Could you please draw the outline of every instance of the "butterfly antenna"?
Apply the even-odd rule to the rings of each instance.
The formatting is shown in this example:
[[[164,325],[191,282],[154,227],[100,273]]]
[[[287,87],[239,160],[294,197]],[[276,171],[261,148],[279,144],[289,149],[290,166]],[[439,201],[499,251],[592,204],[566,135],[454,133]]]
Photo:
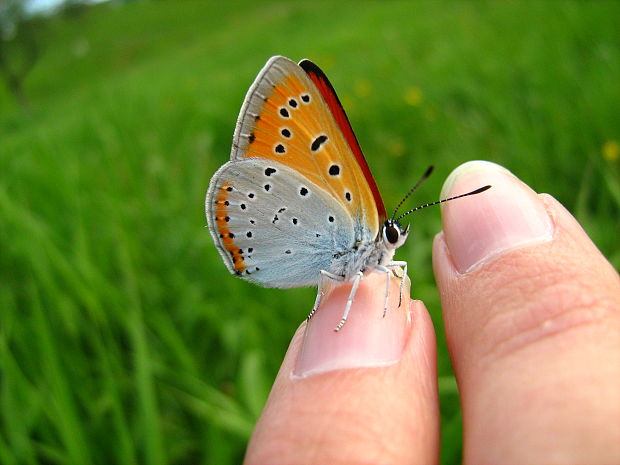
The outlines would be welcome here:
[[[477,194],[481,193],[491,188],[491,185],[487,185],[470,192],[463,194],[444,199],[423,205],[414,208],[399,216],[396,220],[397,221],[410,214],[421,209],[453,200],[460,198]]]
[[[407,193],[399,203],[396,207],[392,216],[392,221],[394,221],[396,214],[400,208],[403,204],[420,185],[430,176],[434,169],[434,165],[430,165],[422,176],[417,182]],[[402,215],[401,218],[406,215]]]

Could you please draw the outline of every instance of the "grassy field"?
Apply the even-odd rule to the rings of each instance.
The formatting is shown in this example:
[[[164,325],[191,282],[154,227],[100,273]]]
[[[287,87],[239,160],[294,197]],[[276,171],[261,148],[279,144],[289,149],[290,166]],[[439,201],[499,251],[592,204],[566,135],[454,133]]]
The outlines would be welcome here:
[[[264,290],[228,276],[205,228],[203,201],[210,176],[228,157],[236,116],[247,88],[269,56],[280,53],[294,59],[311,58],[324,69],[339,92],[388,207],[392,207],[431,162],[438,171],[416,195],[412,205],[436,199],[444,177],[461,162],[482,158],[502,163],[538,191],[551,193],[571,210],[617,269],[620,265],[620,27],[620,2],[403,3],[394,1],[358,3],[198,2],[161,1],[95,6],[80,16],[52,18],[41,57],[25,84],[32,106],[23,110],[0,86],[0,464],[238,464],[292,333],[313,304],[314,289]],[[442,463],[459,464],[461,426],[457,392],[444,339],[438,298],[431,269],[431,240],[441,227],[438,208],[413,217],[413,237],[397,256],[409,261],[413,295],[426,301],[437,327],[442,411]]]

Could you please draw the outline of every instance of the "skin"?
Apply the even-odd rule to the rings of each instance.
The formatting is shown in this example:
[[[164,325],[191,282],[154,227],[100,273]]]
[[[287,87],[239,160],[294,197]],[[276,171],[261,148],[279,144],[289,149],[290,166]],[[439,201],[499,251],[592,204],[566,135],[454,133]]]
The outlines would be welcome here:
[[[485,199],[449,202],[442,211],[443,229],[433,243],[433,265],[441,300],[447,340],[461,397],[464,429],[464,464],[620,464],[620,278],[569,212],[549,195],[539,195],[500,167],[477,164],[462,170],[448,182],[441,196],[489,183],[494,185]],[[331,330],[339,319],[350,287],[344,284],[324,299],[315,317],[296,331],[264,410],[252,436],[245,459],[245,464],[431,464],[439,462],[439,415],[434,328],[423,302],[407,299],[398,307],[398,279],[392,279],[388,312],[385,318],[375,318],[383,307],[385,275],[373,272],[362,281],[347,323],[339,334]]]

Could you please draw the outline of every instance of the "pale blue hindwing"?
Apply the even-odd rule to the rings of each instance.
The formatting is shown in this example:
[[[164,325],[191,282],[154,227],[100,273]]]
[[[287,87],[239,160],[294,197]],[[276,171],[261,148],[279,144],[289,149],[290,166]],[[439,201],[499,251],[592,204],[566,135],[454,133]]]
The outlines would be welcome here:
[[[231,257],[224,247],[217,231],[215,215],[215,203],[219,190],[225,182],[232,184],[233,190],[229,192],[227,212],[229,219],[227,227],[234,235],[235,245],[242,249],[247,272],[241,273],[243,278],[266,287],[286,288],[318,285],[321,270],[329,270],[336,253],[350,251],[355,244],[356,226],[352,217],[332,196],[291,169],[274,161],[251,158],[243,160],[227,162],[213,177],[206,197],[206,211],[209,227],[220,252],[230,271],[235,272]]]

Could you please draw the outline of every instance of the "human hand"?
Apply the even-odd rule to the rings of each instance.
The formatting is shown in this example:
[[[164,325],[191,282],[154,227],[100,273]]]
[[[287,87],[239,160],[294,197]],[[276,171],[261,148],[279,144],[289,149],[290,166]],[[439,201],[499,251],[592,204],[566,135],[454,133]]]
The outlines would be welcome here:
[[[464,463],[479,464],[595,464],[620,463],[620,278],[569,213],[553,197],[535,192],[497,165],[475,162],[460,166],[446,182],[442,196],[458,194],[489,183],[494,187],[483,195],[448,203],[443,208],[443,232],[436,236],[433,248],[433,264],[441,299],[446,335],[461,398],[464,429]],[[245,464],[429,464],[439,462],[439,415],[434,327],[423,303],[405,298],[398,307],[398,280],[392,279],[387,316],[382,319],[385,281],[384,273],[371,273],[361,283],[344,330],[334,333],[351,285],[341,285],[327,298],[311,321],[297,329],[248,448]]]

